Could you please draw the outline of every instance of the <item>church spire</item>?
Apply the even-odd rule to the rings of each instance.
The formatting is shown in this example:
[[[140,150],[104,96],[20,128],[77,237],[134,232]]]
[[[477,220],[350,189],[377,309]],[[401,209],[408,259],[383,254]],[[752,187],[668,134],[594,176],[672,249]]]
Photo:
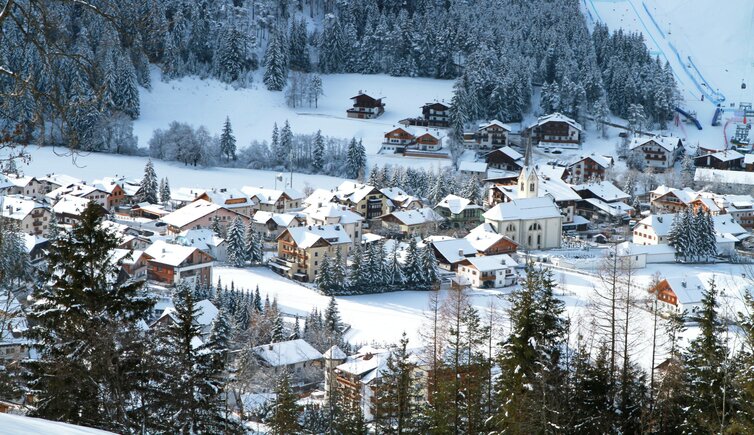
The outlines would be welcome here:
[[[527,138],[527,143],[525,152],[525,156],[524,167],[527,168],[530,166],[531,162],[531,142],[530,138]]]

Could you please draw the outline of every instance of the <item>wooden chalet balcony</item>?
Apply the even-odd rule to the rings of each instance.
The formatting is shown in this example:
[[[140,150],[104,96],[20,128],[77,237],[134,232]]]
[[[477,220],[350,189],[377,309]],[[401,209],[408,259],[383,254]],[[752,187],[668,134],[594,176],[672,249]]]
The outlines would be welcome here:
[[[490,276],[482,276],[478,279],[483,282],[488,281],[494,281],[496,277],[497,276],[492,275]]]

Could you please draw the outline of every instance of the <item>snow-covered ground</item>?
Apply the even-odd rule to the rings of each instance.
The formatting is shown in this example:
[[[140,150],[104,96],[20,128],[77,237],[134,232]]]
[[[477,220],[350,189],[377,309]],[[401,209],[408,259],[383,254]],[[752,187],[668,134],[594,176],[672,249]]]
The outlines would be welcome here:
[[[342,319],[352,327],[346,337],[352,344],[377,343],[394,343],[398,341],[402,333],[406,332],[411,342],[417,346],[421,341],[421,329],[425,325],[430,292],[424,291],[402,291],[388,293],[337,297]],[[322,312],[330,299],[311,288],[281,277],[266,268],[239,268],[217,267],[214,272],[226,286],[232,281],[237,289],[254,290],[258,285],[261,294],[277,299],[282,311],[288,314],[306,316],[315,306]],[[645,298],[644,291],[656,273],[661,272],[664,277],[696,275],[704,282],[714,277],[723,294],[722,311],[730,316],[740,310],[741,290],[750,283],[741,277],[748,269],[744,266],[723,263],[711,265],[656,264],[637,271],[635,279],[637,298]],[[596,314],[590,305],[594,298],[595,290],[603,285],[598,275],[583,272],[554,269],[554,278],[559,283],[557,293],[566,304],[566,314],[575,328],[585,336],[589,337]],[[505,295],[509,294],[512,288],[501,290],[469,290],[470,301],[479,311],[483,318],[487,317],[493,307],[500,317],[499,326],[507,334],[507,316],[504,312],[508,305]],[[632,325],[636,343],[631,347],[639,363],[647,369],[650,365],[651,349],[652,317],[648,311],[637,309]],[[694,328],[688,328],[687,337],[693,336],[696,332]],[[447,290],[442,290],[439,295],[441,299],[447,296]]]
[[[63,173],[89,182],[107,176],[125,176],[129,178],[141,179],[148,158],[97,153],[88,153],[77,155],[73,159],[64,149],[30,146],[27,150],[31,157],[31,164],[20,166],[24,173],[31,176],[42,176],[52,173]],[[245,169],[215,168],[196,168],[177,162],[153,160],[158,178],[168,177],[171,187],[184,187],[219,188],[228,187],[239,188],[246,185],[283,188],[283,183],[274,181],[277,172]],[[293,187],[302,190],[307,184],[315,188],[333,188],[341,183],[344,179],[328,176],[293,173]],[[284,183],[289,181],[289,173],[284,173]]]
[[[134,127],[140,146],[145,147],[156,128],[165,129],[171,121],[185,122],[195,126],[204,125],[214,134],[220,134],[225,117],[229,116],[240,147],[245,147],[253,140],[269,140],[274,122],[281,126],[288,119],[294,133],[314,133],[320,128],[324,135],[342,138],[362,138],[371,164],[400,163],[426,167],[447,164],[447,160],[377,156],[384,133],[399,125],[398,120],[420,116],[422,104],[435,101],[450,101],[453,81],[424,78],[393,77],[386,75],[335,74],[322,76],[324,93],[316,108],[308,106],[293,108],[286,106],[284,92],[269,92],[259,80],[246,89],[237,89],[212,79],[203,80],[193,77],[163,82],[159,70],[153,67],[152,90],[140,89],[141,114]],[[346,111],[352,104],[351,98],[360,91],[375,97],[385,97],[385,113],[377,119],[367,120],[347,118]]]
[[[101,435],[112,434],[112,432],[108,432],[86,427],[73,425],[41,419],[9,414],[0,413],[0,432],[4,435],[29,435],[34,434],[67,435]]]

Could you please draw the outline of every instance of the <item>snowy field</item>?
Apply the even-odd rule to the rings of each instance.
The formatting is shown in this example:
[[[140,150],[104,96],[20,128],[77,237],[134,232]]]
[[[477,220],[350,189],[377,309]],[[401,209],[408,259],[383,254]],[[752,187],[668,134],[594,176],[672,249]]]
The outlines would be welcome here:
[[[73,425],[41,419],[0,413],[0,433],[4,435],[25,435],[38,434],[61,435],[104,435],[113,433],[86,427]]]
[[[140,89],[141,114],[134,127],[140,146],[146,147],[154,129],[164,129],[173,121],[185,122],[195,126],[204,125],[211,133],[219,135],[226,116],[229,116],[240,148],[246,147],[252,140],[269,141],[274,122],[281,126],[288,119],[294,133],[309,134],[321,129],[324,135],[341,138],[362,138],[372,164],[398,163],[406,165],[430,167],[448,163],[447,159],[433,159],[374,156],[380,148],[384,133],[399,125],[398,120],[420,116],[422,104],[437,101],[449,102],[452,95],[453,81],[424,78],[393,77],[386,75],[337,74],[322,76],[324,93],[316,108],[307,106],[290,109],[286,104],[284,92],[269,92],[263,85],[260,74],[255,75],[256,81],[247,89],[237,89],[215,80],[192,77],[163,82],[159,71],[153,67],[152,90]],[[377,119],[367,120],[346,118],[346,109],[352,105],[351,98],[360,91],[375,97],[385,97],[385,113]]]
[[[343,320],[352,326],[345,338],[353,344],[375,343],[380,344],[397,342],[405,331],[413,345],[419,345],[422,327],[426,322],[429,292],[421,291],[401,291],[379,294],[337,297]],[[310,288],[293,281],[282,278],[267,268],[248,268],[244,269],[217,267],[214,275],[222,279],[223,284],[229,285],[232,281],[237,289],[254,290],[258,285],[261,294],[277,299],[281,310],[287,314],[305,316],[316,306],[321,311],[326,308],[329,298]],[[714,277],[723,294],[722,312],[730,316],[740,310],[741,290],[750,283],[740,275],[748,270],[743,266],[727,264],[686,266],[674,264],[661,264],[637,271],[635,292],[638,298],[645,298],[644,291],[655,273],[662,271],[663,276],[670,277],[696,275],[704,282]],[[557,293],[566,304],[567,316],[575,327],[574,338],[577,330],[587,337],[592,335],[593,310],[590,305],[595,293],[602,285],[600,278],[593,274],[555,269],[553,277],[558,283]],[[469,290],[470,302],[478,309],[483,318],[488,317],[492,306],[500,317],[499,326],[506,334],[508,327],[504,311],[508,306],[505,296],[511,291],[512,287],[504,290]],[[650,367],[652,322],[652,317],[648,311],[637,308],[633,325],[636,343],[633,347],[637,360],[645,367]],[[697,333],[693,327],[687,331],[687,339]],[[444,290],[439,292],[442,300],[448,291]]]
[[[62,173],[88,181],[108,176],[125,176],[129,178],[141,179],[148,158],[96,153],[87,153],[79,155],[74,159],[62,149],[56,150],[50,147],[39,147],[31,146],[27,150],[31,156],[31,164],[20,166],[24,173],[31,176],[42,176],[52,173]],[[245,169],[215,168],[196,168],[177,162],[153,160],[158,178],[168,177],[171,187],[191,187],[212,188],[252,186],[274,187],[283,188],[282,183],[274,181],[277,172]],[[293,173],[293,187],[302,190],[307,184],[315,188],[319,187],[330,189],[342,183],[343,179],[329,176]],[[289,173],[284,173],[284,181],[288,183]]]

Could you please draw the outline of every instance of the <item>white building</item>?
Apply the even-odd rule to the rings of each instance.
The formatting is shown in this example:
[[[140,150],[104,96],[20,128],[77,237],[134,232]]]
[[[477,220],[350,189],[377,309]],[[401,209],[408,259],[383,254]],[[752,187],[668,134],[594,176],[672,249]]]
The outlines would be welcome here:
[[[648,168],[653,169],[664,169],[672,167],[678,158],[682,155],[684,150],[683,143],[680,138],[665,136],[650,136],[646,137],[635,137],[630,143],[629,148],[630,152],[643,160]]]
[[[472,257],[462,260],[458,266],[456,274],[460,277],[465,277],[472,286],[478,288],[497,288],[509,286],[515,283],[516,276],[515,271],[517,264],[509,255],[505,254],[479,257]]]
[[[490,224],[496,232],[509,238],[520,245],[520,249],[545,249],[558,248],[561,244],[563,217],[554,200],[550,196],[518,199],[498,204],[483,214],[486,223]]]

